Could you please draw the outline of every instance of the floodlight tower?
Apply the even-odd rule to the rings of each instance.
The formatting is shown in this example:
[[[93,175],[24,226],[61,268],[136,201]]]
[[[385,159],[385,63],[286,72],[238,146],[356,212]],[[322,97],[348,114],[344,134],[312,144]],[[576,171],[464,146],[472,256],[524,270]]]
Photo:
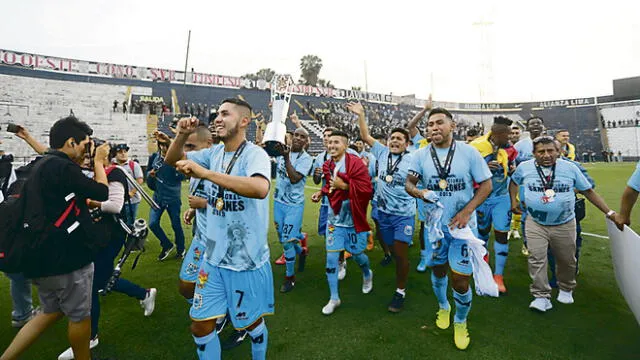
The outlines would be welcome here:
[[[479,52],[478,75],[478,82],[480,101],[482,103],[490,101],[495,101],[495,83],[492,60],[493,48],[493,40],[492,27],[494,23],[489,20],[485,20],[484,17],[479,21],[471,23],[473,27],[479,31],[479,39],[478,46]]]

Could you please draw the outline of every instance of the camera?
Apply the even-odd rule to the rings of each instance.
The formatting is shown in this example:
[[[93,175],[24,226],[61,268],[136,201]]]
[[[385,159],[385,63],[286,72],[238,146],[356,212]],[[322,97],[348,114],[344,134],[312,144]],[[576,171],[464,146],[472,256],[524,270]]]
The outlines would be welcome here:
[[[13,162],[14,160],[14,158],[12,154],[5,154],[0,156],[0,162]]]
[[[7,126],[7,132],[14,133],[15,133],[19,132],[21,127],[18,125],[11,123],[10,122]]]

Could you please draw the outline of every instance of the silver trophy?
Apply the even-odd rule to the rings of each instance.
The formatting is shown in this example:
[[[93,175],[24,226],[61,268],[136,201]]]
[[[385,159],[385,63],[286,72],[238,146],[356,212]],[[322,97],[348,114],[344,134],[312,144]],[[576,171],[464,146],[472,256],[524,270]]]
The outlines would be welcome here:
[[[285,141],[286,133],[286,120],[289,108],[294,82],[290,75],[275,74],[271,83],[271,99],[272,113],[271,122],[267,124],[263,138],[265,149],[269,156],[279,156],[280,154],[276,149],[276,144],[281,144],[286,145]]]

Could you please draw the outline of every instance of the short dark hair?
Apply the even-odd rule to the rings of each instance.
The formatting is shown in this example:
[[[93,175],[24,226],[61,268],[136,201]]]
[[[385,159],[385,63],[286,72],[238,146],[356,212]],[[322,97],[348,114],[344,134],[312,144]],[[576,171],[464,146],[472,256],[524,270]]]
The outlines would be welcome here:
[[[451,120],[453,120],[453,116],[452,115],[447,109],[439,107],[436,107],[431,110],[428,115],[427,118],[428,119],[433,115],[439,114],[443,114]]]
[[[544,119],[541,117],[537,116],[534,116],[530,117],[530,118],[526,120],[526,125],[528,125],[531,120],[538,119],[543,123],[544,123]]]
[[[567,129],[560,129],[556,131],[556,134],[563,132],[569,132],[569,130]]]
[[[380,133],[373,135],[372,137],[377,140],[384,139],[386,139],[386,136]]]
[[[510,132],[511,130],[510,126],[512,125],[513,121],[510,119],[506,117],[502,116],[496,116],[498,117],[494,117],[494,122],[491,128],[492,133],[493,132]]]
[[[330,136],[339,136],[345,138],[348,142],[349,140],[349,136],[346,132],[339,130],[333,130]]]
[[[86,136],[90,136],[94,133],[89,125],[73,116],[69,116],[56,121],[50,129],[49,136],[49,144],[52,149],[59,149],[63,147],[65,142],[70,138],[72,138],[78,143],[85,139]]]
[[[357,137],[354,141],[355,142],[361,141],[364,142],[364,141],[361,137]]]
[[[479,131],[477,129],[473,128],[469,129],[466,133],[466,136],[477,136],[479,135]]]
[[[248,109],[250,113],[252,113],[252,109],[251,105],[247,102],[241,99],[237,98],[226,98],[228,99],[224,99],[220,104],[229,103],[239,106],[244,107]]]
[[[410,140],[410,136],[409,131],[403,128],[398,127],[391,129],[390,133],[390,135],[397,132],[398,132],[404,135],[406,141],[409,142]]]

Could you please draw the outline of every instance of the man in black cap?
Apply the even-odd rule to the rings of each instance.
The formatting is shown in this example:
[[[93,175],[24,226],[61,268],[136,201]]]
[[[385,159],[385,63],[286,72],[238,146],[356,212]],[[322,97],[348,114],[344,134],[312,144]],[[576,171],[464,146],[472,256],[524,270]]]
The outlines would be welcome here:
[[[130,149],[126,143],[116,144],[114,149],[115,153],[114,164],[118,165],[141,185],[144,182],[142,169],[140,164],[128,158],[128,152]],[[124,211],[126,218],[126,223],[131,226],[134,222],[137,216],[137,212],[141,199],[141,195],[137,191],[133,184],[128,184],[130,203],[125,203],[123,211]]]

